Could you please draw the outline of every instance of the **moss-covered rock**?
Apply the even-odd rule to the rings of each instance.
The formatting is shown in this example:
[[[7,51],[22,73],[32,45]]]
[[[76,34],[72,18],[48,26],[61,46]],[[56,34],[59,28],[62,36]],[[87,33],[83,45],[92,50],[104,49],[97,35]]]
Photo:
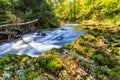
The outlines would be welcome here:
[[[73,59],[78,62],[79,65],[83,67],[83,69],[92,75],[96,79],[101,80],[105,79],[106,80],[111,80],[111,79],[115,80],[119,80],[120,76],[119,77],[120,65],[120,58],[119,51],[120,47],[119,42],[120,42],[119,37],[119,31],[120,31],[119,27],[114,27],[102,26],[98,27],[100,26],[95,27],[95,26],[93,27],[88,27],[87,30],[88,30],[86,34],[83,35],[74,41],[59,49],[55,50],[55,53],[64,55],[65,56],[61,56],[65,58]],[[71,57],[72,55],[72,58]]]
[[[48,80],[51,79],[52,76],[55,76],[52,78],[56,78],[59,73],[62,69],[63,65],[61,59],[57,56],[53,54],[48,53],[48,55],[46,55],[36,58],[31,58],[30,56],[24,55],[18,56],[20,55],[10,54],[0,57],[0,73],[1,77],[0,75],[1,78],[10,79],[14,78],[15,80],[19,79],[17,80],[22,80],[20,79],[25,80],[23,79],[27,80],[25,79],[30,80],[36,80],[38,78],[42,78],[47,80],[48,78]],[[9,75],[10,75],[9,77],[5,77]],[[47,74],[49,75],[44,75]]]
[[[20,79],[25,80],[23,79],[32,80],[36,79],[45,80],[64,80],[62,79],[71,80],[77,79],[84,80],[88,79],[105,80],[119,80],[120,78],[120,56],[119,52],[120,46],[120,41],[119,37],[120,29],[117,27],[108,27],[102,26],[105,28],[104,29],[101,27],[97,27],[93,26],[95,27],[86,28],[88,29],[87,33],[79,37],[79,38],[72,42],[58,49],[56,48],[54,48],[48,51],[42,53],[39,57],[35,58],[25,55],[21,55],[21,56],[13,54],[10,54],[0,57],[0,79]]]

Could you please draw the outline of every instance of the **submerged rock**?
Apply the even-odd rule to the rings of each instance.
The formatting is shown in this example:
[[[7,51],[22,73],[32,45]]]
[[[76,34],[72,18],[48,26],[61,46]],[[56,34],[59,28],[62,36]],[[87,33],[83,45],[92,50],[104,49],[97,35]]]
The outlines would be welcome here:
[[[63,40],[63,36],[58,36],[54,39],[52,40],[62,41]]]

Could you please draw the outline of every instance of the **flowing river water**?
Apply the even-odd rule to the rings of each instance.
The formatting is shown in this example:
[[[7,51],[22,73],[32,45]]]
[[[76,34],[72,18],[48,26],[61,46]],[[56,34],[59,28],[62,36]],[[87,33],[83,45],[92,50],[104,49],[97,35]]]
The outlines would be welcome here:
[[[80,36],[82,34],[84,34],[84,31],[77,31],[75,28],[79,25],[77,24],[66,24],[65,26],[54,30],[47,30],[40,32],[33,33],[31,34],[23,35],[21,39],[17,41],[13,41],[1,44],[0,45],[0,54],[1,56],[7,54],[16,54],[20,55],[22,54],[26,54],[30,56],[35,57],[39,56],[43,51],[50,50],[52,48],[59,48],[64,45],[74,40]]]

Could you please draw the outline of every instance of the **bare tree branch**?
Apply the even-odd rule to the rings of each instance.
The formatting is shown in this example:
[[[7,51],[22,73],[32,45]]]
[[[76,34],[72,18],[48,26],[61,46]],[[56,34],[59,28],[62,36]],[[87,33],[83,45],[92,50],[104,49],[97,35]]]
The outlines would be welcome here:
[[[20,26],[29,24],[37,22],[39,19],[34,19],[36,20],[26,22],[24,23],[19,23],[15,24],[14,22],[14,24],[10,24],[0,25],[0,29],[2,27],[15,26]]]

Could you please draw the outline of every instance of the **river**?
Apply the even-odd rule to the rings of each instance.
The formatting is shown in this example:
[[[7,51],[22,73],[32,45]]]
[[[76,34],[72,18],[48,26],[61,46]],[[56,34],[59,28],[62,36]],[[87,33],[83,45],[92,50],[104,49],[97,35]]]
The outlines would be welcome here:
[[[79,25],[77,24],[67,24],[63,27],[61,27],[54,30],[47,30],[39,32],[36,32],[31,34],[23,35],[20,40],[16,41],[7,42],[7,43],[0,44],[0,56],[7,54],[16,54],[20,55],[22,54],[26,54],[33,57],[38,57],[43,51],[50,50],[52,48],[59,48],[72,41],[79,37],[82,34],[84,34],[84,31],[78,31],[74,29]]]

